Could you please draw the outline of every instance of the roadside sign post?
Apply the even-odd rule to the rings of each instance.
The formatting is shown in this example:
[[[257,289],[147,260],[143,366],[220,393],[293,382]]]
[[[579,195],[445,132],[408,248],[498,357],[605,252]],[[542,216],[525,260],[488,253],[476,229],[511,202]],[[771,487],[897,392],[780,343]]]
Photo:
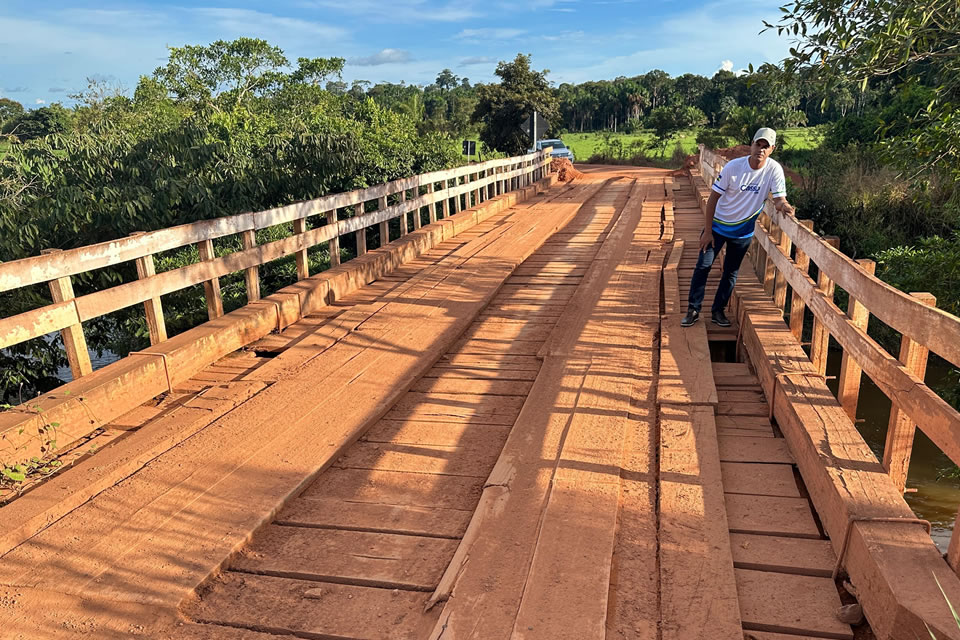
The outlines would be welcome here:
[[[549,128],[549,124],[538,112],[534,111],[531,116],[530,114],[521,125],[521,130],[526,134],[531,136],[533,149],[535,150],[538,134],[544,134]]]

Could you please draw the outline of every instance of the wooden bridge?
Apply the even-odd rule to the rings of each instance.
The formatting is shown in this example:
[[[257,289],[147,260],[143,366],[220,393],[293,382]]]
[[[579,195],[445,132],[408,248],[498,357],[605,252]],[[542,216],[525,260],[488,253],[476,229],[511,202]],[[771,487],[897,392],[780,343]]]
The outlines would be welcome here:
[[[944,559],[902,497],[916,424],[953,460],[960,460],[960,416],[922,382],[929,351],[960,367],[960,320],[939,310],[927,294],[904,295],[873,277],[870,263],[848,259],[802,220],[765,217],[735,290],[732,328],[680,327],[710,180],[723,160],[703,149],[700,169],[679,178],[657,168],[593,167],[572,182],[559,182],[546,153],[496,160],[270,210],[152,232],[0,265],[0,291],[49,286],[51,305],[0,320],[0,349],[60,331],[75,380],[0,415],[4,462],[47,454],[54,433],[63,468],[51,477],[29,480],[0,507],[0,637],[30,639],[69,637],[275,640],[280,637],[318,638],[763,640],[960,638],[948,601],[960,604],[960,546],[955,535]],[[92,372],[82,323],[142,303],[152,346]],[[854,426],[862,372],[874,380],[893,403],[884,460],[876,460]],[[202,283],[210,321],[168,339],[164,323],[162,296]],[[70,277],[135,261],[139,279],[75,297]],[[295,254],[298,282],[261,299],[258,266]],[[243,270],[249,304],[224,314],[218,278]],[[154,272],[154,254],[196,244],[200,262],[162,273]],[[903,335],[899,359],[885,352],[865,331],[869,314]],[[825,385],[826,353],[831,337],[844,349],[837,397]],[[335,266],[311,276],[307,250],[328,245]],[[256,230],[292,224],[293,235],[257,246]],[[338,265],[339,242],[354,234],[358,257]],[[244,249],[217,253],[213,244],[238,235]],[[845,312],[833,301],[837,287],[850,296]]]

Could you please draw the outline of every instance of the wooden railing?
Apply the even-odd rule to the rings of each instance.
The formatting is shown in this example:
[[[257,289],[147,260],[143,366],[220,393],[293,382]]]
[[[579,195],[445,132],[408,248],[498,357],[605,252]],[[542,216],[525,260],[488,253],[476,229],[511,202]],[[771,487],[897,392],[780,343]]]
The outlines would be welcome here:
[[[0,292],[48,282],[53,303],[40,308],[0,319],[0,350],[57,331],[61,332],[73,377],[78,378],[92,371],[82,326],[84,322],[143,302],[152,345],[167,339],[160,296],[202,283],[210,320],[223,315],[219,277],[244,270],[248,303],[260,299],[259,266],[276,259],[295,254],[298,279],[309,277],[307,250],[321,243],[329,243],[331,267],[340,263],[339,237],[355,233],[358,256],[366,253],[366,228],[379,224],[381,245],[389,241],[389,220],[400,218],[400,236],[421,227],[425,209],[430,223],[511,190],[526,186],[543,177],[550,162],[550,149],[420,175],[346,193],[340,193],[272,209],[197,222],[69,250],[46,250],[42,255],[0,264]],[[70,276],[132,261],[136,263],[138,280],[75,297]],[[200,262],[156,274],[153,255],[191,245],[198,247]],[[292,222],[294,235],[257,246],[255,231]],[[215,239],[239,234],[244,249],[217,258],[212,244]],[[326,224],[308,230],[307,217],[323,214]],[[341,220],[337,211],[353,209],[353,216]],[[367,204],[376,202],[376,210],[366,212]],[[388,207],[388,198],[397,202]]]
[[[960,414],[924,383],[928,354],[932,352],[960,368],[960,319],[935,307],[935,297],[928,293],[905,294],[875,277],[873,261],[851,259],[838,251],[836,238],[818,236],[812,229],[812,222],[778,214],[768,199],[754,238],[750,255],[765,290],[783,311],[790,290],[789,326],[800,342],[806,308],[813,314],[813,331],[809,356],[820,374],[825,374],[830,335],[843,348],[837,398],[850,418],[855,421],[862,372],[871,378],[892,403],[882,463],[900,491],[904,491],[917,426],[955,463],[960,464]],[[866,333],[870,314],[902,335],[898,359],[893,356]],[[700,171],[709,186],[726,160],[700,145]],[[946,558],[956,572],[960,566],[960,531],[955,527]],[[835,287],[840,287],[850,296],[846,313],[834,303]],[[817,268],[818,277],[815,282],[808,273],[811,261]]]

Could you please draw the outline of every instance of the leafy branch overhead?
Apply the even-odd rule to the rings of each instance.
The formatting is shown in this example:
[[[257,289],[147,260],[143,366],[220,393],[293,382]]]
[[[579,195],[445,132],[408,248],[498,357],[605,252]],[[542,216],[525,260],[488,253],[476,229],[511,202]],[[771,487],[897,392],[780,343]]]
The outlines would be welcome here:
[[[803,0],[797,0],[781,7],[782,18],[776,24],[766,23],[767,28],[797,39],[785,67],[790,71],[817,68],[828,85],[836,86],[846,77],[859,82],[862,90],[879,79],[889,79],[906,90],[913,86],[933,87],[928,100],[913,111],[902,114],[912,125],[908,131],[892,135],[881,129],[889,154],[916,177],[929,172],[960,180],[960,12],[960,4],[955,0]]]

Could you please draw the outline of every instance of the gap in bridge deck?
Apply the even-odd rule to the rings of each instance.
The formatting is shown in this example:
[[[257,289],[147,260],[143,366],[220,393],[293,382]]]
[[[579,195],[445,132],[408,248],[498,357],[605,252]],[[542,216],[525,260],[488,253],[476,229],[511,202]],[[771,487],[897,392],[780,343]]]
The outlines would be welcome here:
[[[850,600],[830,578],[836,559],[830,543],[825,537],[802,480],[782,434],[769,417],[769,405],[750,363],[739,361],[735,314],[730,313],[733,326],[723,329],[711,323],[708,313],[700,318],[706,325],[718,401],[716,422],[724,495],[743,629],[760,640],[767,640],[766,631],[814,638],[854,638],[853,630],[835,617],[843,596]],[[685,179],[675,192],[677,237],[686,241],[678,271],[682,307],[685,311],[690,282],[697,259],[699,233],[703,226],[703,217],[691,185]],[[708,309],[718,284],[723,260],[717,259],[708,279],[703,308]],[[751,287],[757,282],[746,259],[740,271],[737,287]]]

